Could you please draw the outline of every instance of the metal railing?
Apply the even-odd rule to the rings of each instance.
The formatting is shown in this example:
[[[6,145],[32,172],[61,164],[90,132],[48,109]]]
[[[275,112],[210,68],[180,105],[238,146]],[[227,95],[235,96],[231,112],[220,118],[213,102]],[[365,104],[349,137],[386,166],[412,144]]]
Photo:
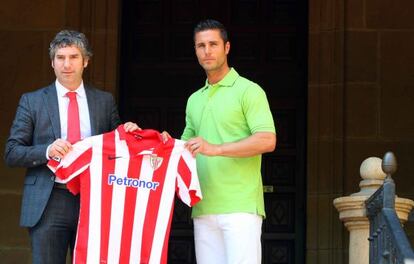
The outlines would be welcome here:
[[[397,164],[395,156],[392,152],[387,152],[382,161],[382,170],[386,173],[386,177],[384,183],[366,202],[367,216],[370,222],[369,249],[369,264],[380,264],[397,263],[414,264],[414,253],[395,211],[395,184],[391,176],[397,170]]]

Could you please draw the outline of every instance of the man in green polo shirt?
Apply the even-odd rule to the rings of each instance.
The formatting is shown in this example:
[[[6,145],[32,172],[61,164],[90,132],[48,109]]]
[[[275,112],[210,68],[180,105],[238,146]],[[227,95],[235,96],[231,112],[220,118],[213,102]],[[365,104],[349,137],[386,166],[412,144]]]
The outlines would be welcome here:
[[[194,30],[195,50],[199,63],[206,72],[207,78],[205,85],[189,97],[186,109],[186,125],[181,139],[187,140],[187,148],[197,159],[197,167],[204,199],[193,207],[192,215],[194,222],[194,230],[197,264],[229,264],[246,263],[257,264],[261,263],[261,232],[262,220],[265,216],[261,172],[261,154],[273,151],[276,145],[275,127],[265,92],[255,83],[240,76],[235,69],[228,66],[227,58],[230,48],[226,30],[220,22],[213,20],[206,20],[199,23]]]

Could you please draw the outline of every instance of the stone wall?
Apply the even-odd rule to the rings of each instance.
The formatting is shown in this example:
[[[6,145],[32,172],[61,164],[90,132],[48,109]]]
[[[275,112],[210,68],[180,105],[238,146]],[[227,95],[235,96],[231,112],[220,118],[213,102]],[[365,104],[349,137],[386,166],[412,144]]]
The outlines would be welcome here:
[[[309,82],[308,95],[308,169],[307,188],[308,192],[307,209],[308,220],[307,229],[307,263],[334,263],[341,264],[346,256],[344,238],[344,232],[335,209],[332,205],[333,199],[341,195],[343,191],[344,165],[344,95],[345,91],[344,70],[344,10],[343,1],[329,0],[320,0],[316,1],[309,1],[309,61],[308,78]]]
[[[311,0],[309,4],[309,80],[308,103],[308,142],[307,263],[316,264],[347,263],[348,234],[338,218],[338,214],[332,204],[334,198],[350,194],[358,190],[360,163],[369,156],[381,156],[390,149],[395,153],[399,162],[399,169],[394,178],[399,196],[414,199],[413,182],[414,167],[411,162],[414,157],[414,119],[410,117],[414,111],[414,53],[414,21],[412,14],[414,2],[409,0]],[[54,78],[47,52],[48,45],[56,32],[64,28],[73,28],[84,32],[90,40],[95,54],[85,74],[86,81],[113,93],[117,93],[119,4],[117,0],[55,1],[25,0],[18,1],[4,0],[0,8],[0,77],[2,81],[0,87],[0,158],[3,159],[4,144],[21,94],[49,84]],[[0,162],[0,258],[2,263],[31,263],[27,232],[18,226],[23,175],[23,169],[10,169]],[[414,228],[408,224],[408,233],[413,234]]]
[[[107,0],[103,1],[89,0],[61,1],[22,0],[20,1],[4,0],[0,6],[0,81],[0,124],[0,172],[1,176],[0,189],[0,262],[21,264],[30,263],[30,255],[28,235],[26,230],[18,226],[19,220],[21,195],[24,175],[24,169],[7,168],[3,161],[4,147],[16,109],[18,101],[22,93],[34,90],[49,84],[55,79],[48,54],[48,45],[58,31],[66,28],[79,30],[85,33],[90,41],[94,52],[94,56],[85,73],[85,80],[100,88],[111,92],[116,96],[118,53],[118,1]]]
[[[413,82],[414,54],[412,50],[414,38],[414,20],[411,15],[414,7],[414,2],[406,0],[387,0],[383,1],[371,0],[319,0],[309,2],[310,6],[309,63],[308,174],[308,253],[308,263],[347,263],[348,234],[342,226],[332,205],[333,198],[357,192],[359,182],[359,166],[364,159],[371,156],[381,157],[388,150],[395,152],[400,167],[394,177],[399,197],[414,198],[414,184],[411,178],[414,172],[412,161],[414,157],[414,120],[411,116],[414,111],[414,91]],[[405,226],[412,240],[413,228],[411,222]]]

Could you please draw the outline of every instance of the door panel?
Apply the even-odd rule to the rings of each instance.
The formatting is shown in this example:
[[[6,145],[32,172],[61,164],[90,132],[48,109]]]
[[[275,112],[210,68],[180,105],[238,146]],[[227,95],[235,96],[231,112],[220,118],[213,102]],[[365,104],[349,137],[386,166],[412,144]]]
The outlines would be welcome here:
[[[195,24],[202,19],[211,17],[223,22],[229,32],[231,47],[229,58],[229,65],[235,67],[239,74],[258,83],[266,92],[276,124],[278,141],[276,151],[263,156],[262,174],[265,191],[265,204],[267,217],[263,225],[263,263],[305,263],[305,225],[306,141],[307,61],[307,0],[267,0],[212,1],[170,0],[166,1],[146,0],[123,0],[120,82],[120,110],[123,120],[134,120],[142,127],[169,131],[173,137],[179,138],[184,128],[184,114],[187,97],[205,84],[205,74],[198,64],[194,54],[192,30]],[[177,199],[175,209],[169,246],[169,263],[195,263],[192,223],[190,216],[190,210]]]

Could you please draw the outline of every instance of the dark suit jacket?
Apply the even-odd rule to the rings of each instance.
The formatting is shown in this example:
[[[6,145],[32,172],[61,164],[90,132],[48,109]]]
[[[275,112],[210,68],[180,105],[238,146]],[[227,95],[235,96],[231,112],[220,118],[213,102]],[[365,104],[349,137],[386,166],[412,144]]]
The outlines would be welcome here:
[[[57,94],[54,83],[51,85],[29,93],[23,94],[19,103],[6,145],[5,152],[5,160],[8,166],[27,167],[27,172],[25,177],[21,212],[20,225],[28,227],[33,227],[39,220],[48,202],[54,183],[55,176],[47,167],[46,148],[53,142],[61,136],[61,132]],[[120,124],[120,120],[116,105],[112,95],[109,93],[85,86],[91,124],[91,128],[92,136],[110,131],[114,129]]]

